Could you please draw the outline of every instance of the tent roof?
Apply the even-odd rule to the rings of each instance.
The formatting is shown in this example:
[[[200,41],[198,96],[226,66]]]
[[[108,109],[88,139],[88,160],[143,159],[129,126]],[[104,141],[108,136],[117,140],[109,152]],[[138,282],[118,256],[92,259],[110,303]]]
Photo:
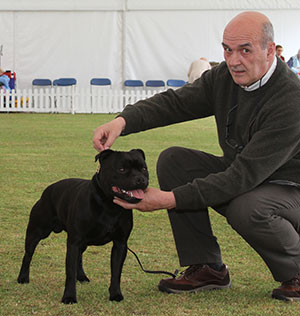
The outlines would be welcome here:
[[[0,0],[0,11],[88,11],[92,10],[103,11],[108,11],[115,10],[122,11],[139,10],[143,11],[150,10],[224,10],[263,10],[267,9],[276,10],[289,10],[300,9],[300,0],[234,0],[84,0],[86,1],[78,0],[9,0]]]

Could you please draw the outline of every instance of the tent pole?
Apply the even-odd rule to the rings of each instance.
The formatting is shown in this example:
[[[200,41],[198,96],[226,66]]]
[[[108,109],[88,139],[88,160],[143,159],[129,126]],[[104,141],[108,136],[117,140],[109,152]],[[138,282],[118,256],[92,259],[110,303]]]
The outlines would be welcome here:
[[[121,48],[122,52],[121,57],[121,65],[122,69],[121,78],[121,88],[123,87],[123,83],[125,80],[125,72],[126,54],[126,24],[127,6],[127,1],[129,0],[125,0],[124,3],[124,5],[122,13],[122,29]]]

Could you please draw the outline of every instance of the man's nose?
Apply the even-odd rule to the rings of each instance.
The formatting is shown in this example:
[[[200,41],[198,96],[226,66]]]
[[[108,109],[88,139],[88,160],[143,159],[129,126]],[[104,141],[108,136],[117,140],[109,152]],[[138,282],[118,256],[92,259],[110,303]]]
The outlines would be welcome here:
[[[232,52],[232,54],[228,57],[227,61],[230,66],[237,66],[241,64],[240,56],[238,52]]]

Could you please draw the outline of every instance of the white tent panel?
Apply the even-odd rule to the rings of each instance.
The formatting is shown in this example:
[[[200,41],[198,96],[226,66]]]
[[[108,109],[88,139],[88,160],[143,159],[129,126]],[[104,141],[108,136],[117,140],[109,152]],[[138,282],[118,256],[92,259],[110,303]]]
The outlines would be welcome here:
[[[222,51],[221,47],[222,35],[222,29],[227,19],[232,16],[232,12],[214,12],[214,25],[211,24],[211,16],[204,11],[172,11],[167,13],[159,11],[148,11],[134,12],[128,12],[126,21],[127,29],[127,44],[125,70],[126,79],[131,78],[137,78],[142,80],[151,79],[159,79],[166,80],[172,78],[176,78],[187,79],[187,73],[189,66],[192,61],[201,57],[206,57],[210,60],[222,60]]]
[[[3,56],[0,56],[1,65],[0,65],[4,70],[9,69],[13,69],[12,67],[14,63],[14,44],[15,40],[14,27],[14,14],[11,12],[0,12],[1,35],[0,37],[1,39],[0,44],[2,47],[2,52]]]
[[[121,82],[120,74],[122,70],[121,61],[121,41],[120,26],[121,20],[120,13],[116,12],[24,12],[15,14],[15,64],[11,68],[17,70],[18,80],[18,86],[24,88],[30,85],[33,78],[45,78],[56,79],[60,77],[74,77],[78,80],[78,84],[82,86],[87,86],[92,77],[110,77],[116,83]]]

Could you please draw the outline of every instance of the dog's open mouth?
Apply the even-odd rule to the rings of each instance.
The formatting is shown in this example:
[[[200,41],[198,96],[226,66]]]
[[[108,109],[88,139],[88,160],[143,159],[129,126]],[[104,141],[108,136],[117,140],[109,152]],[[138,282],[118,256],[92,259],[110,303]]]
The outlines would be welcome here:
[[[127,190],[119,188],[115,186],[113,186],[112,189],[115,195],[116,196],[130,203],[137,203],[143,199],[144,197],[144,191],[141,189]]]

